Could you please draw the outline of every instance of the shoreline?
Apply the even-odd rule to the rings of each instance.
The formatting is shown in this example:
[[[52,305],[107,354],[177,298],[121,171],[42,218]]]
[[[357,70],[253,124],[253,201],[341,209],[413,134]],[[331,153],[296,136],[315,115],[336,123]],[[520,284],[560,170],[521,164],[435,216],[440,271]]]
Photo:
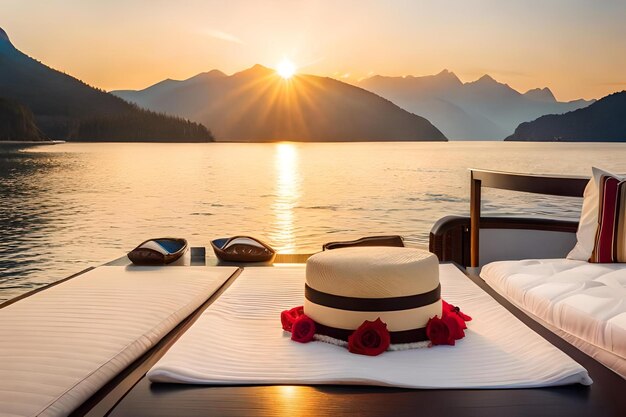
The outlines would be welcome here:
[[[5,145],[54,145],[66,143],[66,141],[58,140],[48,140],[44,141],[0,141],[0,146]]]

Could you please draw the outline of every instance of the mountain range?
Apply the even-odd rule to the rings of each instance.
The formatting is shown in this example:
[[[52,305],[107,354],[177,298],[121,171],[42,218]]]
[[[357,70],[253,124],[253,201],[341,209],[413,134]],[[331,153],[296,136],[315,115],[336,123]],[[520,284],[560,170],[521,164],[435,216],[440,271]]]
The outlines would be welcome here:
[[[388,99],[405,109],[428,119],[444,133],[450,140],[501,140],[512,133],[520,123],[530,121],[546,114],[560,114],[587,106],[594,101],[577,100],[569,102],[559,102],[548,88],[530,90],[522,94],[506,84],[500,83],[487,74],[475,81],[464,83],[452,72],[445,70],[436,75],[415,77],[416,76],[392,77],[376,75],[358,82],[357,85]]]
[[[0,140],[35,140],[58,139],[84,141],[166,141],[188,142],[213,141],[212,133],[204,126],[210,126],[220,141],[378,141],[465,140],[501,140],[550,141],[626,141],[626,92],[615,93],[596,102],[581,100],[560,103],[548,88],[538,88],[522,93],[486,75],[473,82],[463,82],[452,72],[445,70],[436,75],[395,77],[373,76],[353,85],[331,78],[300,74],[285,80],[271,69],[258,65],[229,76],[217,70],[199,74],[186,80],[165,80],[143,90],[122,90],[109,93],[90,86],[75,78],[46,66],[16,49],[5,32],[0,27]]]
[[[513,134],[504,140],[511,141],[537,141],[606,142],[626,142],[626,91],[621,91],[607,96],[585,108],[580,109],[560,115],[545,115],[533,121],[520,124]]]
[[[402,109],[395,104],[366,90],[331,78],[300,74],[284,80],[273,70],[260,65],[256,65],[248,69],[229,76],[217,70],[199,74],[183,81],[166,80],[140,91],[127,90],[111,92],[128,101],[151,110],[180,116],[210,126],[218,141],[269,141],[280,140],[303,141],[417,141],[424,140],[441,141],[447,138],[426,119]]]
[[[113,95],[89,86],[77,79],[48,67],[23,53],[14,47],[5,31],[0,28],[0,98],[6,99],[3,113],[5,118],[11,118],[11,124],[5,125],[6,132],[0,135],[0,141],[23,133],[32,138],[34,126],[30,126],[28,135],[21,129],[29,118],[33,118],[37,129],[43,137],[66,140],[143,141],[212,141],[212,135],[205,127],[197,123],[141,109]]]

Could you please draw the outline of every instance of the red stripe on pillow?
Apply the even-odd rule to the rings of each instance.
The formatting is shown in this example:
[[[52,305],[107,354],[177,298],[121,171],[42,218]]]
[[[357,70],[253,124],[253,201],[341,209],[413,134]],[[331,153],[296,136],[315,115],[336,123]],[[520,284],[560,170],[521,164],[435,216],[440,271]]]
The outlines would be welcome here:
[[[618,187],[616,210],[616,217],[614,237],[614,242],[613,259],[617,262],[626,262],[626,182],[622,181]]]
[[[624,215],[620,216],[620,211],[625,210],[624,203],[620,201],[624,194],[620,192],[626,184],[613,177],[607,176],[602,176],[599,185],[599,204],[598,227],[593,251],[589,261],[595,263],[603,263],[624,262],[618,251],[618,242],[623,238],[626,225],[620,218],[624,219]]]

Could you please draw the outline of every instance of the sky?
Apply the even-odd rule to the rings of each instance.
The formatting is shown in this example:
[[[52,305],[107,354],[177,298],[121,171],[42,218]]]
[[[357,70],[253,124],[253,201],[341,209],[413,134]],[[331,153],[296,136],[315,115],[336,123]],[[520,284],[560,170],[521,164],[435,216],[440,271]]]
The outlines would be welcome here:
[[[228,74],[243,70],[257,63],[273,68],[285,58],[294,62],[299,72],[333,77],[353,83],[375,74],[395,76],[436,74],[445,68],[454,72],[464,81],[473,81],[486,73],[522,92],[535,87],[550,87],[559,100],[599,98],[612,92],[626,90],[626,0],[621,0],[385,0],[344,0],[326,1],[304,0],[245,1],[81,0],[0,0],[0,24],[17,48],[52,67],[66,72],[92,85],[106,90],[123,89],[141,89],[167,78],[182,79],[213,69],[219,69]]]

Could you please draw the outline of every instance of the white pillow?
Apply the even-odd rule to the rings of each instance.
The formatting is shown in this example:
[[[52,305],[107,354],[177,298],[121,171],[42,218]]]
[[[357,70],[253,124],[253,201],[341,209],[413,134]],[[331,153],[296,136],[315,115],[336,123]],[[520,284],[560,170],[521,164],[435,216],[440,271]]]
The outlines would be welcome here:
[[[577,235],[577,242],[575,246],[567,255],[567,259],[588,261],[591,256],[595,243],[595,239],[598,225],[599,199],[599,185],[601,176],[611,176],[616,178],[622,182],[626,177],[619,176],[600,169],[596,167],[592,167],[593,175],[586,187],[583,196],[584,197]]]

